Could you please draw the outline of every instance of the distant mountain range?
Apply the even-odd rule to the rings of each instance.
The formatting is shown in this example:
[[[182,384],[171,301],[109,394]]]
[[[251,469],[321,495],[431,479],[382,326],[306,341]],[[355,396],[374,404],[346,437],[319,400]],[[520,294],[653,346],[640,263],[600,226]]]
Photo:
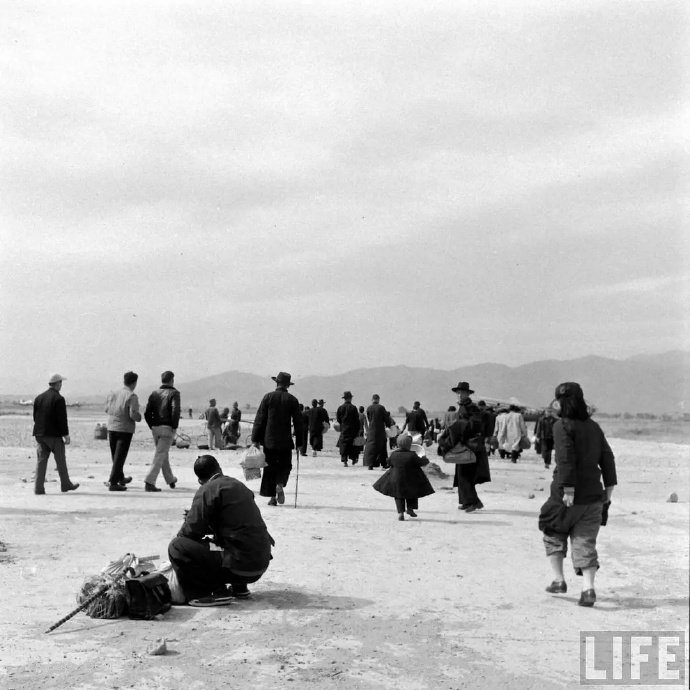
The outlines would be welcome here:
[[[481,364],[449,370],[392,366],[354,370],[329,376],[309,376],[297,379],[291,390],[301,402],[309,403],[312,398],[324,398],[329,411],[333,416],[345,390],[351,390],[357,405],[368,405],[373,393],[378,393],[383,403],[393,412],[400,406],[410,408],[415,400],[419,400],[428,412],[444,410],[457,399],[450,389],[460,381],[468,381],[476,393],[473,397],[476,401],[483,397],[505,399],[516,398],[526,405],[538,407],[548,404],[552,399],[555,386],[562,381],[578,381],[583,387],[587,400],[604,413],[627,412],[677,413],[690,411],[690,352],[674,351],[655,355],[641,355],[622,360],[591,356],[565,361],[545,360],[514,367],[493,363]],[[234,371],[230,371],[192,381],[179,381],[175,384],[181,392],[183,408],[193,407],[196,411],[207,405],[210,397],[216,398],[220,407],[229,406],[236,400],[242,409],[247,404],[256,407],[264,394],[274,388],[270,377]],[[97,382],[89,389],[82,380],[81,391],[90,390],[94,393],[77,397],[83,403],[102,403],[109,388]],[[138,392],[141,400],[145,400],[150,390],[141,386]],[[70,391],[66,390],[65,395],[70,402]]]
[[[333,416],[345,390],[351,390],[356,405],[368,405],[373,393],[378,393],[386,406],[394,412],[400,405],[410,408],[415,400],[419,400],[427,411],[442,411],[455,402],[457,396],[449,390],[460,381],[468,381],[476,392],[475,401],[485,397],[504,399],[516,398],[526,405],[543,406],[552,400],[555,386],[562,381],[577,381],[582,385],[587,399],[603,412],[631,412],[676,413],[690,410],[690,352],[675,351],[658,355],[646,355],[617,360],[595,356],[566,361],[548,360],[513,367],[492,363],[487,363],[446,371],[434,369],[393,366],[355,370],[329,376],[309,376],[296,380],[291,390],[301,402],[309,403],[312,398],[324,398],[329,411]],[[184,408],[205,406],[212,395],[220,406],[230,406],[236,399],[242,408],[246,403],[256,406],[264,393],[272,389],[270,377],[231,371],[193,381],[179,383]]]

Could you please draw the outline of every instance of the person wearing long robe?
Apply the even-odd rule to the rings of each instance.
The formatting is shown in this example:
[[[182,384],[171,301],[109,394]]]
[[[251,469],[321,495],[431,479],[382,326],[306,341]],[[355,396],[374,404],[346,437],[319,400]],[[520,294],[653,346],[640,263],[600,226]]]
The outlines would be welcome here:
[[[367,408],[366,413],[368,428],[365,445],[364,456],[364,462],[371,471],[375,467],[386,468],[388,455],[387,450],[388,438],[385,430],[393,425],[390,414],[384,406],[380,404],[380,396],[376,393],[372,398],[372,404]]]
[[[345,402],[338,407],[336,414],[336,420],[340,427],[340,435],[337,443],[340,453],[342,463],[347,468],[349,459],[353,466],[358,462],[359,448],[353,444],[355,439],[359,434],[360,426],[359,414],[357,409],[352,403],[352,392],[346,391],[342,396]]]

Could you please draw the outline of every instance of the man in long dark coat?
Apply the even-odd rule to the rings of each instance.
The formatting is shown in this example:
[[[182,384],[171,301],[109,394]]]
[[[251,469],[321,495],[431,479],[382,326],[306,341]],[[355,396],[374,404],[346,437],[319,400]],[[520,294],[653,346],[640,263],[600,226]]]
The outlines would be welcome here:
[[[323,449],[323,444],[324,422],[329,422],[328,413],[316,399],[312,399],[312,407],[308,410],[309,418],[309,439],[312,450],[313,457],[316,457],[318,452]]]
[[[347,468],[349,459],[354,467],[358,460],[359,448],[353,444],[355,439],[359,434],[360,428],[359,412],[356,407],[352,404],[352,392],[346,391],[342,396],[345,402],[338,407],[336,414],[336,420],[340,425],[340,434],[338,442],[342,463]]]
[[[292,385],[290,373],[280,372],[277,376],[272,378],[277,384],[276,390],[264,396],[256,413],[252,433],[252,443],[256,446],[263,446],[267,466],[264,469],[260,490],[260,496],[270,497],[269,505],[283,504],[285,500],[284,487],[287,483],[292,468],[293,430],[297,446],[301,446],[303,433],[302,419],[297,398],[288,392],[288,387]]]
[[[386,467],[388,455],[387,450],[388,440],[385,429],[393,425],[390,414],[383,405],[380,404],[380,397],[377,393],[372,396],[372,403],[367,409],[366,414],[369,426],[368,429],[364,453],[364,462],[371,471],[375,467]]]

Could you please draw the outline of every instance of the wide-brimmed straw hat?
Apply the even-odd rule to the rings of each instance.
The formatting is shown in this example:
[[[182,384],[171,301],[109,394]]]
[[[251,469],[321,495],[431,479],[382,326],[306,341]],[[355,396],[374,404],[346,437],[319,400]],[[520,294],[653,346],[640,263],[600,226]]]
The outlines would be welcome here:
[[[67,380],[62,375],[55,373],[56,374],[52,374],[50,378],[48,383],[49,385],[61,382],[62,381]]]

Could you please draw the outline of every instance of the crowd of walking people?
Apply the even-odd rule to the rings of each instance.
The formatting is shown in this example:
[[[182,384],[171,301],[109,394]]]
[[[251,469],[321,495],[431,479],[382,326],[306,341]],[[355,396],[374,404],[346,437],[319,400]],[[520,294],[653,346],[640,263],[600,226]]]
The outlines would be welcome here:
[[[489,458],[497,453],[514,464],[531,445],[525,420],[517,404],[492,406],[471,400],[474,391],[465,380],[450,389],[458,398],[442,418],[430,421],[418,400],[407,413],[401,430],[376,393],[367,408],[354,406],[352,391],[346,391],[332,421],[322,400],[313,399],[307,408],[288,390],[293,384],[290,373],[280,372],[273,379],[276,388],[262,397],[252,423],[251,444],[262,450],[265,460],[259,493],[273,506],[283,505],[295,448],[304,457],[309,444],[314,458],[323,450],[323,438],[333,422],[338,435],[337,447],[343,467],[361,462],[370,470],[385,469],[372,488],[394,499],[399,521],[417,516],[418,500],[435,492],[422,468],[430,462],[424,451],[436,441],[443,461],[454,466],[453,486],[457,488],[458,508],[469,514],[484,508],[476,487],[491,480]],[[584,583],[579,605],[590,606],[595,602],[594,577],[599,566],[596,545],[599,526],[606,523],[612,491],[617,482],[614,456],[599,426],[592,419],[580,385],[570,381],[557,386],[554,399],[536,421],[533,439],[547,469],[556,458],[550,496],[540,511],[539,524],[554,577],[546,591],[556,594],[568,591],[562,567],[570,539],[574,567]],[[246,584],[257,580],[268,566],[272,541],[254,503],[253,495],[240,481],[225,477],[215,457],[203,454],[193,466],[200,485],[184,527],[170,546],[170,559],[197,605],[222,605],[216,588],[231,585],[235,596],[247,596]],[[54,454],[62,492],[75,491],[80,485],[70,480],[64,449],[70,442],[65,401],[60,392],[65,377],[54,373],[45,392],[35,398],[33,412],[37,454],[34,493],[45,495],[45,474],[50,453]],[[175,490],[178,480],[171,469],[169,452],[179,427],[181,408],[173,371],[164,371],[160,387],[149,394],[143,415],[152,435],[155,451],[143,485],[146,492],[161,492],[156,482],[160,473],[169,487]],[[136,389],[139,376],[130,370],[124,374],[122,388],[108,396],[105,407],[112,464],[107,484],[109,491],[124,492],[133,479],[123,471],[137,422],[143,420]],[[208,450],[221,449],[239,439],[241,416],[237,402],[220,412],[213,397],[203,415],[208,435]],[[208,515],[217,510],[221,529],[217,536],[225,546],[232,564],[201,553],[197,544],[206,529],[220,529]],[[240,503],[251,530],[241,525],[222,531],[222,522],[235,525]],[[259,542],[259,556],[248,555],[254,541]]]

